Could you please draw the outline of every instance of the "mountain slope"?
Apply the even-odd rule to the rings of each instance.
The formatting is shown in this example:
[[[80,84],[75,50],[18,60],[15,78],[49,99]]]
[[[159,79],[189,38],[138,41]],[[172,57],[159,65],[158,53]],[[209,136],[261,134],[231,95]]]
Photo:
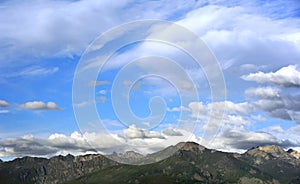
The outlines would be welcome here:
[[[247,163],[235,158],[233,154],[206,149],[195,143],[188,142],[172,156],[160,162],[146,165],[141,165],[137,166],[127,165],[114,166],[80,178],[76,180],[68,182],[66,183],[144,183],[240,183],[278,183],[269,176],[258,169],[252,166]],[[168,151],[167,149],[161,152]]]
[[[79,156],[75,157],[71,155],[65,156],[56,156],[50,159],[29,157],[19,158],[9,162],[5,162],[0,164],[0,184],[11,183],[29,184],[34,183],[59,183],[85,175],[117,164],[119,164],[101,155],[91,155]]]
[[[288,183],[292,181],[296,181],[300,179],[300,159],[298,159],[292,154],[282,149],[281,147],[273,145],[268,145],[270,146],[260,146],[256,148],[249,150],[240,157],[240,159],[245,161],[250,164],[267,173],[272,177],[277,179],[283,183]]]
[[[58,183],[129,183],[252,183],[300,183],[300,159],[295,156],[296,152],[291,150],[287,152],[280,147],[272,145],[270,146],[263,146],[251,149],[244,154],[228,153],[207,149],[199,144],[191,142],[176,144],[158,152],[144,156],[134,152],[127,152],[123,154],[114,154],[107,156],[122,161],[129,158],[132,162],[137,164],[141,161],[147,163],[159,158],[164,158],[171,153],[175,153],[170,157],[157,163],[137,165],[128,165],[115,162],[100,154],[79,156],[57,156],[49,159],[28,157],[19,158],[9,162],[0,162],[0,184],[13,183],[22,183],[20,184],[35,183],[51,184]]]

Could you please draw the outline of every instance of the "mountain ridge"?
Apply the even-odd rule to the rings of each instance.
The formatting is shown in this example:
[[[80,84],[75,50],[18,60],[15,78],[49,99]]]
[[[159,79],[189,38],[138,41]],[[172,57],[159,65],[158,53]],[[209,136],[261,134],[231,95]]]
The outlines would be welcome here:
[[[32,157],[25,157],[6,162],[0,162],[0,179],[1,183],[46,183],[44,184],[61,183],[71,181],[71,183],[94,183],[90,180],[97,180],[107,183],[117,183],[124,180],[119,180],[121,176],[126,179],[124,183],[134,183],[141,182],[146,183],[153,178],[159,178],[167,183],[182,183],[191,182],[210,183],[214,182],[221,183],[236,182],[243,183],[247,182],[274,183],[291,183],[298,181],[300,173],[300,160],[291,155],[292,151],[288,152],[278,146],[272,145],[253,148],[242,154],[233,153],[229,153],[208,149],[194,142],[182,142],[164,149],[155,153],[142,156],[141,154],[130,151],[123,154],[114,154],[106,156],[99,154],[94,154],[75,156],[69,154],[65,156],[56,156],[49,159]],[[119,163],[108,158],[122,162],[122,159],[131,159],[134,161],[139,161],[140,157],[145,157],[148,162],[159,157],[163,157],[176,150],[173,155],[165,159],[155,163],[143,165],[128,165]],[[270,168],[273,168],[272,172],[268,172]],[[143,177],[138,177],[139,173]]]

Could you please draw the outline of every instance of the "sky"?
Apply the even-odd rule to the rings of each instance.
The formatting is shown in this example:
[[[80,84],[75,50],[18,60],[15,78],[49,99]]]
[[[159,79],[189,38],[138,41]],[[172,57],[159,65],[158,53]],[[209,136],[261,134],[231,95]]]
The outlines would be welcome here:
[[[0,158],[4,160],[26,156],[37,156],[48,157],[60,154],[81,154],[99,152],[107,155],[114,151],[120,153],[131,150],[146,154],[183,141],[194,141],[209,148],[232,152],[242,152],[256,146],[272,144],[300,150],[300,3],[296,0],[235,1],[211,0],[186,0],[142,1],[122,0],[118,1],[66,0],[53,0],[25,1],[0,1]]]

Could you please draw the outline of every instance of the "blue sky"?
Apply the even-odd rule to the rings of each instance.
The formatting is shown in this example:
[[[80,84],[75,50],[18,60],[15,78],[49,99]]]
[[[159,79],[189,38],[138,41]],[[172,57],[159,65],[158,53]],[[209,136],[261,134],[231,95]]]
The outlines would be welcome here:
[[[28,155],[37,156],[49,156],[68,153],[79,154],[92,152],[94,148],[101,153],[120,152],[132,149],[144,153],[152,152],[180,141],[192,140],[211,148],[241,152],[253,146],[275,144],[288,148],[300,149],[300,68],[299,64],[300,52],[300,4],[296,0],[286,1],[281,0],[269,1],[203,1],[133,1],[129,0],[113,1],[93,1],[89,0],[75,1],[16,1],[0,2],[0,146],[0,158],[4,159]],[[207,72],[193,61],[189,54],[181,51],[176,47],[160,42],[142,41],[121,47],[103,66],[103,70],[94,79],[87,75],[87,81],[78,88],[74,87],[74,81],[79,75],[83,65],[88,68],[87,74],[99,69],[99,57],[105,57],[106,51],[101,49],[90,56],[90,49],[96,45],[100,35],[110,34],[112,29],[133,21],[146,19],[165,20],[186,28],[202,39],[215,58],[219,67],[226,86],[226,98],[221,101],[213,100],[211,94],[212,85],[207,78],[215,72]],[[120,32],[108,40],[106,44],[119,45],[125,38],[130,39],[138,35],[145,39],[159,33],[144,27],[138,27],[129,32]],[[89,116],[91,107],[95,107],[99,116],[96,120]],[[213,126],[214,137],[205,137],[205,132],[209,132]],[[134,82],[141,73],[155,75],[142,78]],[[222,119],[214,116],[226,108]],[[165,33],[172,38],[177,36],[173,31]],[[80,90],[82,96],[77,98],[76,94],[81,94],[73,90]],[[128,102],[131,112],[125,111]],[[188,83],[185,74],[193,80]],[[193,90],[197,90],[197,96],[193,96]],[[122,74],[125,66],[129,70]],[[182,41],[189,46],[188,40]],[[92,57],[95,61],[86,61]],[[151,98],[153,111],[151,116]],[[162,79],[161,75],[171,80]],[[185,100],[179,99],[181,94]],[[87,97],[91,93],[93,98]]]

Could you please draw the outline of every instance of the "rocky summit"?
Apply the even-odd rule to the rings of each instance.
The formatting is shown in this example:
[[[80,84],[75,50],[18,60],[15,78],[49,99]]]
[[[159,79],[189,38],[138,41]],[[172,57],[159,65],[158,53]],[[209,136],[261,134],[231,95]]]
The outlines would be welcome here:
[[[66,183],[152,183],[300,183],[300,162],[299,158],[294,150],[286,151],[280,147],[273,145],[256,147],[249,150],[243,154],[229,153],[208,149],[194,142],[187,142],[171,146],[159,152],[144,156],[134,152],[127,152],[123,154],[119,154],[115,153],[106,157],[99,154],[79,156],[74,156],[70,155],[64,156],[57,156],[49,159],[29,157],[20,158],[7,162],[0,162],[0,178],[1,184],[10,183],[39,183],[43,184]],[[155,163],[143,165],[130,165],[122,164],[111,160],[108,158],[118,158],[121,162],[123,158],[135,160],[145,156],[149,160],[161,155],[163,156],[176,149],[173,155],[161,161]]]
[[[287,152],[289,153],[293,156],[298,159],[300,158],[300,152],[297,151],[292,149],[289,149]]]

